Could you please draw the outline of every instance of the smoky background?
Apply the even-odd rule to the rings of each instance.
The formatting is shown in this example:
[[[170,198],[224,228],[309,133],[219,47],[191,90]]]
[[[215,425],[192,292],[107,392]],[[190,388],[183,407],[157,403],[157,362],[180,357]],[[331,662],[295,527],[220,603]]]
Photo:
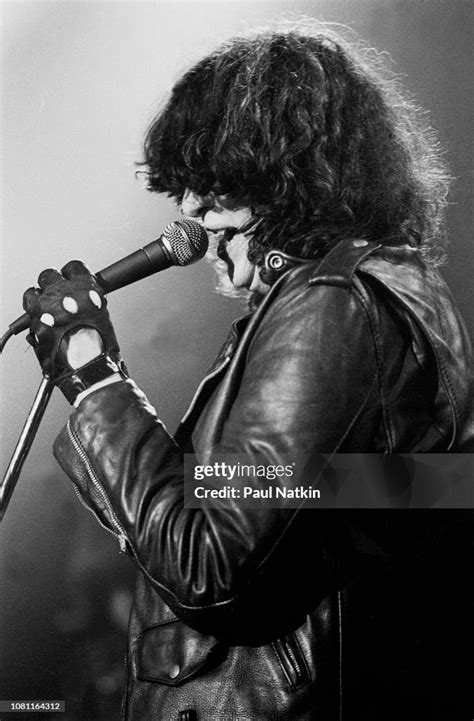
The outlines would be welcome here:
[[[2,2],[2,164],[1,331],[22,312],[21,297],[43,268],[80,258],[96,271],[157,237],[167,223],[179,216],[171,200],[146,192],[135,172],[145,129],[181,72],[220,42],[250,26],[261,25],[286,13],[302,14],[351,26],[369,43],[392,56],[391,66],[428,112],[429,122],[437,129],[455,179],[448,216],[450,244],[448,264],[443,270],[473,335],[471,287],[473,259],[470,174],[472,166],[472,49],[472,4],[467,0],[354,0],[192,2]],[[65,399],[55,391],[0,529],[0,699],[66,699],[65,721],[109,721],[119,717],[126,629],[135,573],[132,562],[121,554],[114,540],[78,502],[73,489],[52,457],[52,441],[70,412]],[[213,293],[216,282],[212,268],[203,262],[189,268],[168,270],[109,296],[109,304],[124,358],[133,377],[156,406],[168,429],[173,432],[203,374],[226,336],[230,321],[245,311],[237,301]],[[39,365],[23,337],[11,339],[1,358],[1,447],[3,475],[40,380]],[[27,718],[49,718],[44,712]]]

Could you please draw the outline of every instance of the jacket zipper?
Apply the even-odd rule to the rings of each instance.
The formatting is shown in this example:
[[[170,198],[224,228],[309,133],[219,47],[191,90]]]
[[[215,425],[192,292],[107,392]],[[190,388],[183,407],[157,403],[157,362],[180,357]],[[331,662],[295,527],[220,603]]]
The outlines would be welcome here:
[[[286,649],[289,659],[292,661],[293,665],[297,678],[301,678],[302,676],[301,668],[297,661],[297,660],[289,645],[285,645]]]
[[[308,680],[308,674],[305,662],[295,636],[293,634],[279,639],[272,644],[282,669],[291,689],[298,689],[304,682]]]
[[[186,420],[190,415],[194,409],[198,398],[207,382],[211,380],[220,373],[231,360],[231,356],[226,356],[223,362],[219,366],[206,376],[200,383],[185,414],[181,420],[181,424],[185,423]]]
[[[88,476],[97,492],[104,502],[108,510],[110,519],[116,530],[111,529],[101,521],[94,509],[89,506],[82,496],[77,486],[74,486],[77,495],[82,504],[91,512],[102,527],[117,538],[122,552],[126,552],[128,540],[125,531],[117,519],[110,501],[105,491],[95,473],[85,452],[77,440],[73,431],[69,420],[67,424],[67,430],[69,438],[73,446],[83,463]]]
[[[102,527],[114,536],[118,541],[122,552],[129,552],[132,556],[140,569],[152,584],[156,584],[155,580],[141,562],[138,557],[133,546],[126,533],[116,516],[112,505],[104,489],[96,475],[84,450],[80,444],[73,431],[69,420],[66,427],[69,438],[74,448],[83,462],[90,480],[104,502],[110,515],[110,519],[116,530],[111,529],[101,521],[96,512],[89,505],[82,496],[79,489],[75,486],[76,493],[83,506],[89,510],[94,516]]]

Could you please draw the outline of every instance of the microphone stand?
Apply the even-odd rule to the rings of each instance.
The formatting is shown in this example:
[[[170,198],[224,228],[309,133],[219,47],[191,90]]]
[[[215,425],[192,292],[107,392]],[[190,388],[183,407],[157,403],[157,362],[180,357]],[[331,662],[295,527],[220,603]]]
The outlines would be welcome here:
[[[19,477],[24,462],[27,456],[51,396],[54,386],[48,376],[44,376],[41,382],[27,418],[3,480],[0,486],[0,521],[2,520]]]

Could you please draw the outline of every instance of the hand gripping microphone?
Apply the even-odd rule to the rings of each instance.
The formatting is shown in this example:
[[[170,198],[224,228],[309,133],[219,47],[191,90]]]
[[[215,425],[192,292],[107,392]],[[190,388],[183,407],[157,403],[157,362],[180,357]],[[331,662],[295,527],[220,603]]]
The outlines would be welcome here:
[[[206,232],[196,221],[186,220],[171,222],[159,238],[153,241],[95,274],[96,279],[106,294],[172,266],[186,266],[200,259],[205,255],[208,245],[208,240]],[[30,316],[25,313],[10,324],[0,346],[1,351],[8,337],[26,330],[30,324]]]
[[[188,220],[173,222],[167,226],[161,237],[113,264],[96,274],[97,281],[106,294],[173,265],[184,266],[202,258],[207,250],[208,242],[207,234],[197,222]],[[47,376],[44,375],[4,478],[0,485],[0,521],[2,520],[30,448],[54,387]],[[30,324],[30,316],[25,313],[10,325],[8,331],[0,340],[0,352],[9,338],[28,328]]]

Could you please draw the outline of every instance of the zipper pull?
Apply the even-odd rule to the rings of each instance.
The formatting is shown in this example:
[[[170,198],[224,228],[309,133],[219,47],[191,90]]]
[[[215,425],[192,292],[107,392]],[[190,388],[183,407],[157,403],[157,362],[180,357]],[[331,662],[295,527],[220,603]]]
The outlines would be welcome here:
[[[123,554],[127,552],[127,546],[128,540],[125,534],[121,533],[118,537],[119,544],[120,546],[120,550]]]

